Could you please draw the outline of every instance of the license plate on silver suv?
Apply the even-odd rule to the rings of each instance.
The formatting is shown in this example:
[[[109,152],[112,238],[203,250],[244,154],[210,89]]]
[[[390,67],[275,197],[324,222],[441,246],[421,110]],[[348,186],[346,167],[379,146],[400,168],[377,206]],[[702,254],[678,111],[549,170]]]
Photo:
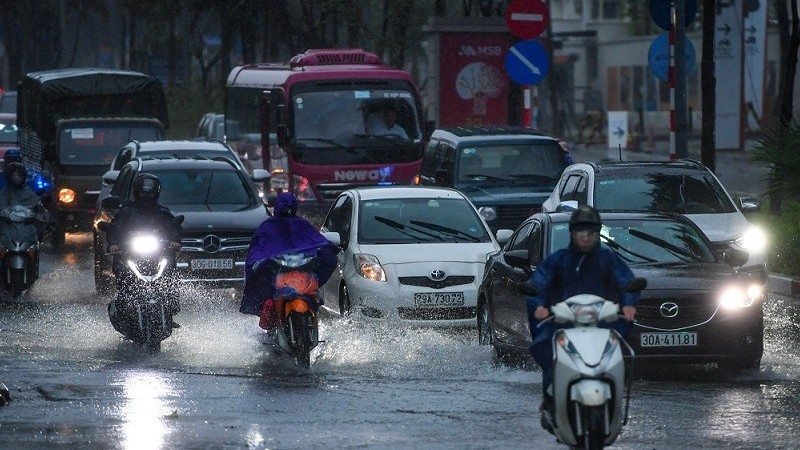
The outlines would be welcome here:
[[[233,269],[234,266],[233,259],[191,259],[191,270],[218,270]]]

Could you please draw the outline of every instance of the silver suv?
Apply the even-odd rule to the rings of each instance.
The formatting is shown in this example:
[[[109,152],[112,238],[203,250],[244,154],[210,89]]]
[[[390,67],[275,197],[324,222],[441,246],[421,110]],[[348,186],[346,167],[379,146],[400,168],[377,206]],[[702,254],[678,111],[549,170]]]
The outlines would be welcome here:
[[[693,221],[707,236],[719,254],[732,247],[749,253],[749,258],[739,271],[752,273],[765,283],[767,278],[765,235],[761,230],[746,218],[745,214],[760,210],[760,201],[752,197],[733,197],[710,170],[699,162],[691,160],[656,162],[625,162],[581,163],[572,165],[563,172],[554,190],[542,206],[543,212],[568,211],[584,204],[592,205],[601,211],[670,212],[684,215]]]

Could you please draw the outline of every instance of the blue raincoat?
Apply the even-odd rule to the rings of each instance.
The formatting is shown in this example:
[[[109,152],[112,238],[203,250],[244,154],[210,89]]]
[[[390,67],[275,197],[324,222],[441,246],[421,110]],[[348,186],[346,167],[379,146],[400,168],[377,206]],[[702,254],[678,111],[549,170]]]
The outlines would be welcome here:
[[[273,298],[275,291],[273,282],[274,275],[266,270],[269,264],[260,264],[256,266],[258,262],[286,252],[306,252],[316,250],[319,259],[315,273],[320,287],[330,278],[337,265],[336,254],[340,251],[339,247],[330,242],[306,220],[293,214],[297,207],[297,199],[290,193],[281,193],[277,197],[273,216],[265,220],[254,233],[250,242],[248,256],[245,265],[245,284],[240,309],[241,313],[260,315],[265,298]],[[288,216],[286,211],[292,211]]]

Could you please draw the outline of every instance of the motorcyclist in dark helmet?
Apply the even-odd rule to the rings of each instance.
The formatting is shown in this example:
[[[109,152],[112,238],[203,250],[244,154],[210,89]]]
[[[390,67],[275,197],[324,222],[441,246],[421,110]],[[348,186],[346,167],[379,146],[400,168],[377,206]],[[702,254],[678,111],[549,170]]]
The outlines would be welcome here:
[[[27,171],[20,153],[18,149],[10,149],[5,152],[3,163],[3,176],[5,184],[0,191],[0,209],[9,208],[16,206],[23,206],[32,210],[36,215],[36,226],[38,238],[41,240],[46,227],[50,224],[51,218],[49,213],[43,205],[40,199],[27,183]]]
[[[274,283],[275,274],[269,272],[267,259],[288,252],[302,252],[317,250],[318,263],[314,274],[318,286],[322,285],[330,278],[337,263],[336,254],[341,250],[325,238],[316,228],[303,218],[297,215],[298,200],[292,193],[284,192],[277,195],[274,210],[274,215],[266,219],[258,228],[252,236],[245,265],[245,284],[240,309],[240,313],[260,315],[259,325],[268,332],[268,339],[274,339],[274,331],[278,321],[274,298],[276,290]]]
[[[161,184],[157,176],[147,173],[140,173],[134,178],[132,186],[133,194],[133,200],[124,202],[114,216],[109,226],[107,234],[108,252],[113,253],[118,251],[122,242],[132,231],[139,230],[155,231],[168,239],[173,250],[179,250],[181,246],[182,227],[170,210],[158,202],[161,190]],[[127,279],[128,273],[123,267],[123,262],[115,255],[112,268],[116,278],[118,293],[124,293],[129,283]],[[171,299],[169,305],[174,315],[180,311],[177,287],[172,283],[173,290],[169,295]],[[112,323],[117,328],[113,314],[115,306],[109,303],[109,311]],[[119,300],[122,296],[118,295],[115,300]]]
[[[580,294],[593,294],[610,300],[619,301],[624,318],[609,325],[623,336],[627,335],[636,313],[635,305],[639,299],[639,292],[625,292],[624,288],[635,277],[627,264],[615,251],[600,245],[601,217],[595,208],[583,204],[571,214],[569,225],[570,245],[551,254],[541,262],[531,276],[531,281],[536,287],[538,295],[525,297],[533,342],[529,350],[542,370],[543,408],[552,406],[552,395],[549,389],[553,378],[552,336],[562,326],[552,321],[542,323],[550,314],[549,307],[572,296]]]

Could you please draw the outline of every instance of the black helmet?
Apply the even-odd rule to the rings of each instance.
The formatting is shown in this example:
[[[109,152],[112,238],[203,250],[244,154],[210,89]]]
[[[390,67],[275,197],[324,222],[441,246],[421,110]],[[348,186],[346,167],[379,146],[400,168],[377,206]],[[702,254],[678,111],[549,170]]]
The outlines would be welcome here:
[[[593,207],[586,205],[581,205],[572,214],[570,218],[569,229],[572,231],[583,229],[588,229],[596,231],[599,231],[601,227],[601,220],[599,212]]]
[[[153,204],[157,203],[160,195],[161,188],[159,179],[155,175],[147,173],[141,173],[136,176],[133,181],[133,193],[134,201],[138,203]]]
[[[3,157],[4,171],[6,171],[9,165],[13,163],[18,163],[22,164],[23,162],[22,156],[20,150],[17,148],[10,148],[6,150],[6,151]]]

